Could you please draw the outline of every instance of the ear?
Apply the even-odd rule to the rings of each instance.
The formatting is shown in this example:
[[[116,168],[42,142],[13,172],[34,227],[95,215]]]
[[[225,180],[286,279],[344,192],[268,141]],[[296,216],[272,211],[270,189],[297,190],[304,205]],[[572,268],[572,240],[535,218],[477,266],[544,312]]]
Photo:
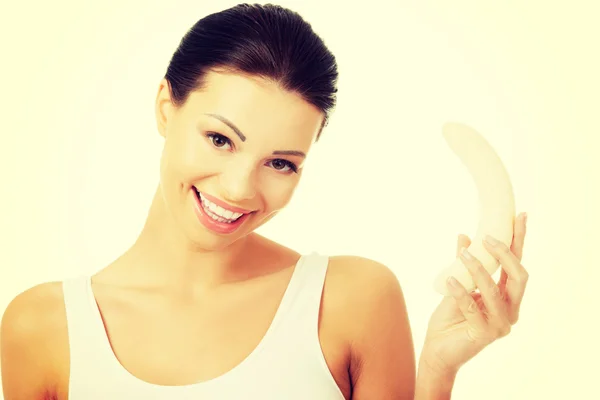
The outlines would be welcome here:
[[[155,114],[158,131],[162,137],[166,137],[167,131],[167,125],[169,120],[172,116],[175,108],[171,100],[171,95],[169,82],[163,78],[160,83],[155,103]]]

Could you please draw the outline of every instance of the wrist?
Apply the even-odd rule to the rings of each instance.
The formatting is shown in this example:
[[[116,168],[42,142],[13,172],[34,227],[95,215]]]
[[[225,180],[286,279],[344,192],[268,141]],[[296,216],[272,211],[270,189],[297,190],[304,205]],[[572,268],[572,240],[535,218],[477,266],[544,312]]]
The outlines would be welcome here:
[[[424,355],[420,358],[417,373],[415,395],[415,400],[450,400],[456,376],[458,371],[439,367]]]

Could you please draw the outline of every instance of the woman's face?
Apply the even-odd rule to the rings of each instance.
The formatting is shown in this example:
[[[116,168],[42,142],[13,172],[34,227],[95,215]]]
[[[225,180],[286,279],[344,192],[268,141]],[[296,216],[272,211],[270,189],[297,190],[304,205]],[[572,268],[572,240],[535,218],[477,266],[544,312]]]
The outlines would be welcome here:
[[[156,103],[156,114],[159,131],[165,140],[161,163],[161,192],[166,210],[188,238],[198,246],[208,249],[222,248],[251,232],[269,220],[289,202],[299,182],[305,159],[319,131],[324,117],[323,113],[296,94],[285,91],[275,84],[261,79],[227,73],[208,72],[204,89],[192,93],[184,105],[178,108],[171,104],[167,81],[162,81]]]

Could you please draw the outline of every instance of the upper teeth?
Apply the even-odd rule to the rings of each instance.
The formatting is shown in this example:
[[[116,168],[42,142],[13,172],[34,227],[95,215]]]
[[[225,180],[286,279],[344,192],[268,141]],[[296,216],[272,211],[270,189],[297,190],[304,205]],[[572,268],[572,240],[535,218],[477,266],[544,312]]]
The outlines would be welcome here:
[[[237,213],[223,208],[209,201],[203,197],[201,198],[203,205],[207,208],[213,213],[225,219],[234,220],[238,218],[244,214],[242,213]]]

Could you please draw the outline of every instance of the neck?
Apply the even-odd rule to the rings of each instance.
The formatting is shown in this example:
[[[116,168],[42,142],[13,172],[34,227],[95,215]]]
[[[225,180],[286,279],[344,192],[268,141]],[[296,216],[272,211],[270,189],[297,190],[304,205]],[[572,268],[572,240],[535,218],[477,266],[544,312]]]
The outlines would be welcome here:
[[[138,276],[143,276],[147,284],[167,285],[182,288],[192,286],[196,288],[209,289],[240,279],[243,274],[239,266],[243,264],[243,259],[248,259],[248,250],[254,246],[248,245],[255,239],[253,233],[230,244],[207,249],[201,247],[189,239],[170,214],[166,207],[159,187],[155,193],[146,222],[137,240],[121,259],[121,264],[126,265],[128,270]]]

